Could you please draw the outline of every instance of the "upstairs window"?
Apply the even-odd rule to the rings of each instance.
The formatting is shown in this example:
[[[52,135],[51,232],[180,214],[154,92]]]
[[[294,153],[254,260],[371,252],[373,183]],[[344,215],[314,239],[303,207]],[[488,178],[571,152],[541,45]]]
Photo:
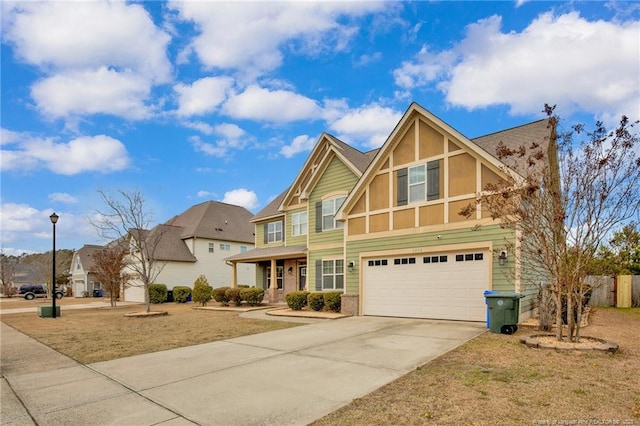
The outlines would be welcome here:
[[[335,215],[338,210],[346,199],[346,195],[324,200],[316,204],[316,231],[319,232],[330,230],[344,228],[344,223],[335,220]]]
[[[220,250],[223,251],[230,251],[230,245],[228,244],[221,243],[220,246]]]
[[[264,240],[264,244],[268,243],[277,242],[283,241],[283,227],[282,229],[283,221],[278,221],[276,222],[271,222],[264,225],[264,233],[265,231]]]
[[[208,252],[210,253],[214,253],[214,247],[215,247],[214,243],[209,243],[208,246]]]
[[[293,213],[291,217],[292,225],[292,235],[294,236],[307,235],[307,212],[299,212],[297,213]]]
[[[436,200],[441,198],[440,189],[440,173],[439,160],[435,160],[430,162],[408,168],[399,169],[397,172],[397,205],[400,206],[415,202]]]

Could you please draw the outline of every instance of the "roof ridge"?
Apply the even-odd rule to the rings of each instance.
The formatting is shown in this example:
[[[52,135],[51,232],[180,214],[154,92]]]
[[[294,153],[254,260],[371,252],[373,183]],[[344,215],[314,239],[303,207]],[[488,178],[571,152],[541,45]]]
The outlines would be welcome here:
[[[505,132],[514,130],[523,127],[538,123],[546,120],[548,119],[544,118],[542,119],[536,120],[526,123],[521,124],[497,131],[482,135],[471,138],[469,139],[473,141],[475,141],[474,140],[494,135]]]

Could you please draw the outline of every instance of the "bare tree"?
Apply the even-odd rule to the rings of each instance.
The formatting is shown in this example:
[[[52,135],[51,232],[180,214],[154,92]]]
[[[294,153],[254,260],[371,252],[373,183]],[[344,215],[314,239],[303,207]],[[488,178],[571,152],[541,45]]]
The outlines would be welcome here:
[[[120,290],[126,282],[126,278],[124,271],[127,266],[126,257],[127,259],[127,251],[120,245],[112,245],[96,251],[92,255],[94,262],[94,273],[97,279],[110,294],[110,303],[112,307],[116,307],[116,301],[119,295]]]
[[[0,279],[2,287],[2,294],[9,296],[12,294],[12,290],[14,286],[14,281],[16,274],[16,268],[19,258],[15,256],[8,256],[3,253],[0,253]]]
[[[640,208],[640,161],[636,153],[640,142],[627,118],[623,116],[616,131],[608,132],[599,121],[594,131],[586,133],[583,125],[574,126],[568,132],[558,133],[559,121],[552,107],[545,105],[548,121],[549,135],[548,140],[526,146],[512,148],[502,143],[497,153],[501,159],[520,157],[527,166],[519,171],[519,177],[487,186],[478,200],[494,219],[499,219],[502,226],[515,231],[516,241],[505,243],[507,249],[513,252],[526,271],[521,278],[539,287],[548,283],[548,290],[552,293],[556,312],[556,339],[563,340],[563,311],[566,315],[567,339],[579,342],[582,310],[586,297],[592,289],[586,280],[589,265],[596,256],[598,248],[609,238],[613,229],[637,216]],[[470,209],[464,209],[460,214],[468,214]],[[585,135],[585,140],[576,141]]]
[[[119,240],[127,243],[127,252],[125,273],[127,277],[127,286],[143,287],[146,311],[150,313],[149,285],[153,283],[164,267],[165,263],[158,261],[155,255],[164,233],[160,227],[150,230],[154,220],[152,212],[148,210],[143,195],[138,191],[132,191],[118,190],[118,197],[114,196],[102,190],[98,190],[105,206],[105,210],[97,210],[98,219],[92,221],[93,226],[97,229],[101,237],[109,241]]]

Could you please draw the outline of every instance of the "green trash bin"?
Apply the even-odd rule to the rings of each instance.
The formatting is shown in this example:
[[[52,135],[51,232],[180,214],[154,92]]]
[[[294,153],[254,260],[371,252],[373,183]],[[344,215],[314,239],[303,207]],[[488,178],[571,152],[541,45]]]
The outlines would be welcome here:
[[[490,332],[494,333],[511,334],[516,332],[519,319],[519,310],[520,300],[524,295],[511,292],[497,292],[485,295],[490,317],[489,326]]]

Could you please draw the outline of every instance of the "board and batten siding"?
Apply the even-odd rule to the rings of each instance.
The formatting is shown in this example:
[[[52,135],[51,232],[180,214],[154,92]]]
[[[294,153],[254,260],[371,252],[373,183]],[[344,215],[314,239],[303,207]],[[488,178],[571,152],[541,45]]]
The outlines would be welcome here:
[[[327,195],[334,194],[342,194],[346,196],[356,183],[358,178],[344,163],[334,156],[330,161],[326,169],[312,191],[309,198],[309,213],[308,217],[309,229],[309,247],[312,251],[314,245],[332,243],[339,243],[343,242],[344,232],[342,228],[320,232],[315,232],[316,214],[316,203],[322,201]]]
[[[361,268],[360,261],[360,256],[367,253],[393,251],[419,254],[429,252],[433,249],[439,250],[441,246],[443,252],[456,251],[456,246],[463,250],[465,246],[472,245],[482,246],[495,251],[491,253],[492,259],[492,281],[490,290],[507,291],[514,290],[514,282],[509,279],[509,269],[514,267],[514,259],[512,255],[505,266],[499,266],[496,251],[505,245],[505,239],[513,241],[514,236],[512,231],[503,229],[498,225],[486,225],[478,228],[464,228],[452,230],[442,230],[435,232],[425,232],[352,241],[347,241],[346,256],[345,262],[354,261],[355,265],[353,272],[346,272],[346,292],[352,294],[359,294]]]

